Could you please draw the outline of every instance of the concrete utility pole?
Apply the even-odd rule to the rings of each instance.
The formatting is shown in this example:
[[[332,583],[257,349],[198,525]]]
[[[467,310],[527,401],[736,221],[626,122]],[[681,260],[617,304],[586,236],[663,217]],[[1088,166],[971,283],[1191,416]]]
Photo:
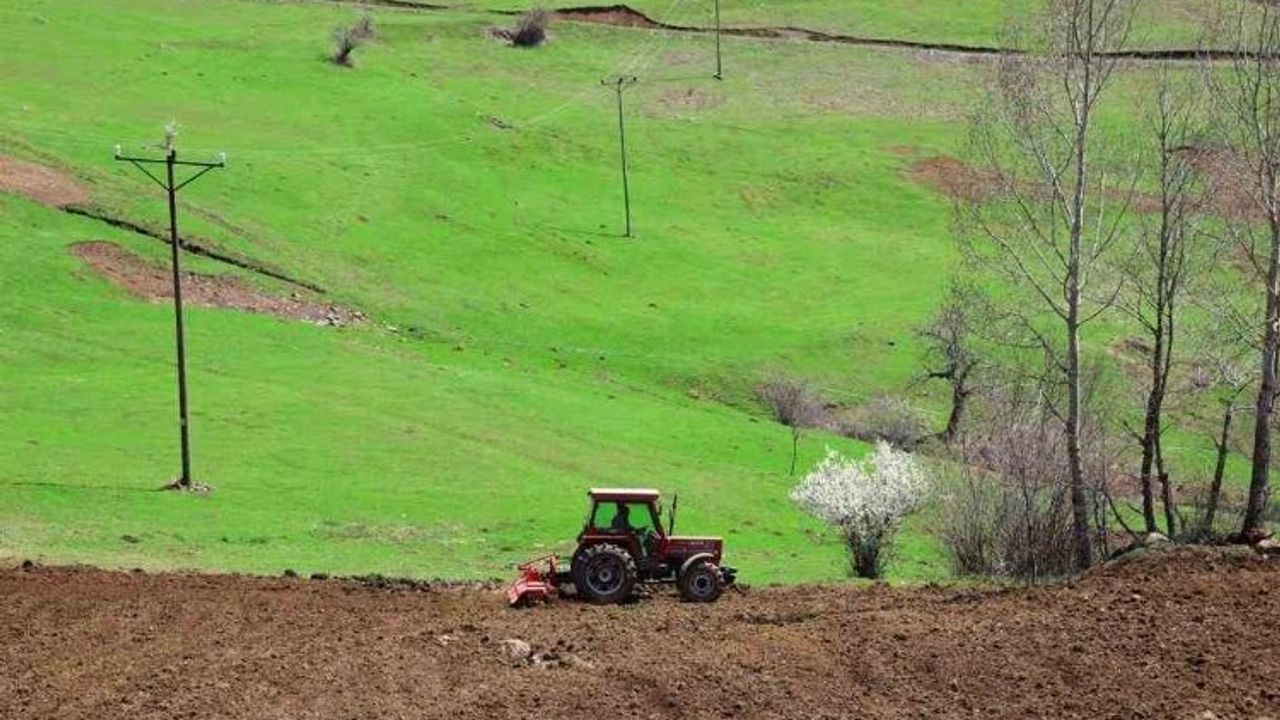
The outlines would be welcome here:
[[[181,265],[181,241],[178,233],[176,197],[178,191],[212,169],[225,167],[225,154],[216,162],[206,162],[178,160],[175,142],[176,131],[172,125],[166,130],[165,153],[163,158],[136,157],[123,155],[119,146],[115,148],[114,159],[118,161],[130,162],[165,190],[167,194],[170,225],[171,263],[174,304],[177,377],[180,423],[181,475],[171,486],[178,489],[190,489],[193,485],[191,470],[189,424]],[[175,178],[176,167],[190,167],[199,168],[197,172],[179,183]],[[165,180],[161,180],[148,169],[147,165],[164,165],[166,169]]]
[[[626,226],[625,237],[633,237],[630,203],[624,116],[623,107],[623,91],[637,82],[637,78],[633,76],[618,76],[601,80],[602,86],[613,88],[616,92],[622,180],[623,185]]]

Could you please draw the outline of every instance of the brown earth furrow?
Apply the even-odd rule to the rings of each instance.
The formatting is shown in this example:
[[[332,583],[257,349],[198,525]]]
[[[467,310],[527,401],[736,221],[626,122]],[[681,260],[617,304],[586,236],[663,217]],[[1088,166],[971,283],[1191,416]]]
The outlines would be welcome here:
[[[0,718],[385,718],[575,718],[880,718],[941,717],[1024,718],[1256,718],[1280,716],[1280,561],[1213,551],[1182,551],[1097,571],[1070,585],[986,592],[940,588],[792,587],[729,593],[715,606],[686,604],[663,592],[623,607],[596,607],[564,601],[530,610],[509,610],[498,592],[474,586],[385,591],[342,581],[37,569],[0,572]],[[529,643],[534,659],[512,661],[502,646],[511,637]]]

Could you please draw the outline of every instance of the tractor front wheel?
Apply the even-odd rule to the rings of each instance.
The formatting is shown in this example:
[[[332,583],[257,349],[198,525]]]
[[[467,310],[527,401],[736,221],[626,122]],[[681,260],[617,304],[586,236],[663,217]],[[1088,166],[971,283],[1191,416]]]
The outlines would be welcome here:
[[[713,602],[719,598],[723,589],[723,584],[719,568],[711,562],[698,562],[686,569],[678,580],[678,587],[681,594],[684,599],[691,602]]]
[[[575,588],[578,594],[590,602],[598,604],[618,603],[630,596],[636,583],[637,573],[634,559],[624,548],[610,544],[601,544],[587,548],[576,555],[572,568],[572,572]]]

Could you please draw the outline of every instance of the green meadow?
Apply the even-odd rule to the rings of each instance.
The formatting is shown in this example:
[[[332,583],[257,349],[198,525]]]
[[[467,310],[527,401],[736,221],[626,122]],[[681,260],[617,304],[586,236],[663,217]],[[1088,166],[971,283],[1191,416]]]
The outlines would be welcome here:
[[[19,0],[0,7],[0,153],[57,167],[85,184],[100,211],[163,227],[164,196],[134,168],[111,160],[113,147],[146,154],[172,118],[180,124],[179,156],[204,159],[225,150],[230,164],[181,191],[182,228],[192,237],[326,288],[326,300],[367,314],[367,322],[338,329],[222,309],[191,308],[188,317],[195,478],[216,488],[208,497],[155,491],[178,473],[170,306],[137,299],[97,275],[68,248],[85,240],[106,240],[162,264],[163,243],[0,192],[0,560],[250,572],[381,573],[422,577],[506,577],[512,563],[571,545],[591,486],[652,486],[681,496],[679,530],[723,534],[745,582],[838,581],[847,573],[838,539],[789,503],[791,436],[754,401],[753,388],[773,372],[810,378],[832,402],[854,404],[911,387],[914,400],[941,422],[943,399],[912,383],[921,366],[914,330],[935,308],[953,260],[947,199],[905,177],[913,160],[957,151],[987,70],[981,63],[832,44],[726,38],[727,79],[714,81],[711,37],[557,21],[548,46],[520,51],[491,39],[488,28],[512,22],[482,3],[450,11],[374,10],[378,35],[346,70],[326,61],[330,30],[357,17],[354,9],[333,4],[206,0]],[[1002,2],[725,2],[726,22],[786,24],[933,41],[992,42],[1008,9]],[[641,79],[625,96],[636,238],[624,238],[614,96],[598,80],[621,72]],[[913,523],[890,575],[903,581],[944,578],[947,564],[925,518]],[[1140,30],[1180,43],[1195,35],[1191,0],[1169,0]],[[831,448],[859,454],[860,443],[812,432],[801,443],[802,468]],[[289,293],[289,286],[193,256],[189,270],[235,274],[270,292]],[[637,5],[667,22],[698,22],[684,3]]]

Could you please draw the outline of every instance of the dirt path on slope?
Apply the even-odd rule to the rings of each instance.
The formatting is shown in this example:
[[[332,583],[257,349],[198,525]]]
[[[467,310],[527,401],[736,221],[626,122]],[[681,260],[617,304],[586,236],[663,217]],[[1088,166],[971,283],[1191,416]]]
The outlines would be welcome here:
[[[509,610],[495,590],[449,587],[389,591],[339,581],[38,569],[0,572],[0,717],[9,718],[525,718],[910,718],[1256,718],[1280,716],[1280,561],[1185,550],[1093,573],[1071,586],[989,592],[956,589],[790,588],[729,593],[713,606],[685,604],[664,593],[623,607],[596,607],[566,601],[530,610]]]
[[[270,294],[254,287],[236,277],[183,272],[183,300],[190,306],[225,308],[270,315],[322,325],[343,326],[364,320],[363,314],[331,304],[320,302],[315,292],[295,290],[287,297]],[[172,271],[166,266],[155,264],[106,241],[93,241],[74,244],[70,249],[100,275],[137,297],[151,301],[172,300]]]
[[[25,196],[37,202],[57,208],[88,202],[90,198],[87,188],[77,180],[69,175],[45,166],[0,155],[0,191],[11,192]]]

